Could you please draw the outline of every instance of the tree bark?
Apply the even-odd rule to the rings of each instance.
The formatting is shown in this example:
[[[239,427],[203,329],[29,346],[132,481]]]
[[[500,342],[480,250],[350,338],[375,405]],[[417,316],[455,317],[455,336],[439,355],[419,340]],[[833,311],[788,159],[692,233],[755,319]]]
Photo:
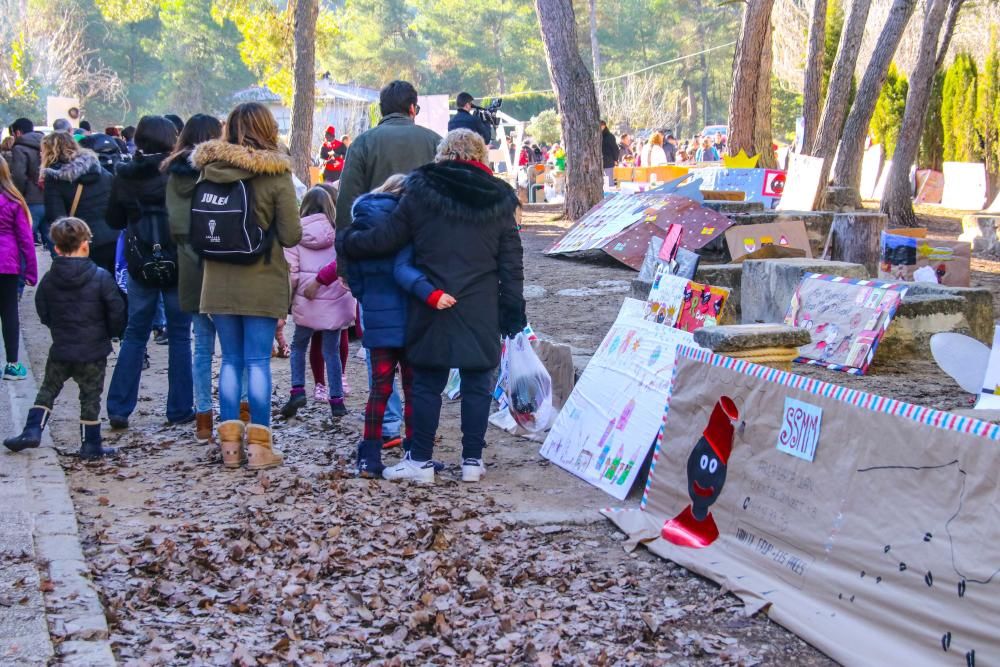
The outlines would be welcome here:
[[[294,10],[294,70],[293,74],[294,88],[290,138],[290,149],[294,174],[305,184],[311,184],[310,167],[312,160],[312,141],[315,104],[315,44],[316,26],[319,9],[318,0],[296,0]]]
[[[772,65],[771,14],[774,0],[748,0],[744,13],[740,34],[734,58],[732,91],[731,91],[727,142],[729,154],[734,156],[742,149],[749,155],[760,155],[758,167],[771,168],[776,167],[776,159],[771,147],[771,69]]]
[[[602,161],[598,103],[593,79],[579,52],[572,0],[535,0],[534,4],[539,21],[544,49],[552,85],[557,95],[567,156],[566,187],[566,207],[568,218],[577,220],[603,199]]]
[[[895,0],[880,34],[877,47],[873,52],[856,94],[854,102],[843,128],[837,162],[834,168],[834,185],[843,188],[852,188],[856,193],[859,187],[861,164],[865,140],[876,103],[886,80],[888,70],[916,4],[916,0]],[[860,207],[861,202],[859,193],[856,198],[856,205]]]
[[[820,97],[822,84],[826,27],[827,0],[814,0],[808,38],[807,54],[803,95],[803,141],[801,151],[810,156],[819,123],[820,109]]]
[[[965,0],[951,0],[948,5],[947,14],[944,27],[944,33],[941,39],[941,43],[937,52],[935,72],[940,71],[943,67],[954,32],[960,10]]]
[[[887,217],[879,213],[863,212],[849,212],[834,214],[831,229],[831,260],[865,264],[870,276],[875,277],[877,274],[881,251],[881,233],[887,229]]]
[[[589,13],[590,35],[591,46],[593,65],[593,76],[595,80],[601,79],[601,63],[597,27],[597,13],[596,0],[590,0],[589,5]]]
[[[884,196],[881,203],[881,211],[887,215],[893,227],[916,227],[917,221],[913,209],[909,175],[910,167],[916,160],[931,95],[938,54],[938,42],[949,0],[930,0],[925,15],[917,62],[911,75],[902,125],[900,129]]]

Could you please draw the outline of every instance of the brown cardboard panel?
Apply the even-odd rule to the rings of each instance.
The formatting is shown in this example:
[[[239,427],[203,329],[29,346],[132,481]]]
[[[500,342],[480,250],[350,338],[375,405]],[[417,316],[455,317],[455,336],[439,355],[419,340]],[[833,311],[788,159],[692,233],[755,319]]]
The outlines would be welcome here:
[[[734,226],[726,231],[726,242],[734,262],[742,261],[743,256],[757,251],[767,246],[781,247],[802,250],[803,254],[794,256],[812,257],[809,239],[804,222],[800,220],[789,220],[759,224]]]

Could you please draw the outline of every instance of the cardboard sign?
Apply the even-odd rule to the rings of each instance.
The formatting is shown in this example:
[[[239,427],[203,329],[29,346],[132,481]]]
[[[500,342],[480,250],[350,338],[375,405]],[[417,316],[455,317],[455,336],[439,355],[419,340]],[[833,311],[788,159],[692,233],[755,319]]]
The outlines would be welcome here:
[[[944,188],[941,201],[943,207],[962,210],[978,211],[982,209],[986,202],[988,188],[985,167],[984,163],[943,162]]]
[[[966,287],[970,286],[971,264],[971,244],[964,241],[954,241],[925,238],[927,229],[912,229],[900,234],[898,229],[882,233],[881,244],[881,257],[878,277],[882,279],[906,281],[920,280],[921,272],[929,272],[934,282],[947,286]]]
[[[811,248],[804,222],[800,220],[778,222],[750,225],[740,225],[730,228],[726,233],[726,241],[732,260],[737,263],[746,255],[756,252],[765,246],[775,246],[798,249],[803,251],[802,257],[812,257]]]
[[[783,211],[812,211],[820,184],[823,159],[800,154],[792,154],[790,158],[786,184],[781,199],[776,208]]]
[[[540,452],[543,457],[619,499],[627,496],[655,439],[661,423],[677,345],[694,345],[692,334],[644,320],[644,303],[634,299],[626,299],[617,318],[560,412]]]
[[[1000,326],[995,330],[993,344],[990,352],[985,374],[982,383],[982,388],[975,409],[1000,409]]]
[[[763,197],[778,199],[782,196],[786,182],[786,175],[783,171],[767,169],[764,173],[764,181],[761,193]]]
[[[985,665],[1000,664],[1000,497],[997,491],[997,472],[1000,468],[1000,426],[912,405],[697,350],[679,349],[674,381],[641,509],[602,511],[636,543],[641,542],[653,553],[715,581],[745,601],[747,614],[760,610],[843,665]],[[787,397],[822,409],[822,427],[813,463],[786,454],[776,448]]]
[[[646,210],[651,206],[662,201],[664,195],[648,192],[632,194],[618,194],[607,198],[593,208],[570,229],[565,235],[543,252],[547,255],[569,253],[600,249],[614,237],[646,217]]]
[[[717,325],[729,293],[728,288],[716,287],[695,282],[669,273],[666,267],[660,267],[655,275],[650,293],[646,303],[645,318],[650,321],[692,332],[705,326],[713,326]]]
[[[876,350],[907,290],[905,286],[873,280],[861,280],[810,273],[805,275],[797,288],[785,318],[785,324],[802,327],[810,332],[812,339],[811,343],[799,349],[800,356],[795,361],[859,375],[864,374],[870,366]]]
[[[784,407],[782,425],[778,435],[777,449],[791,455],[810,462],[814,460],[821,432],[822,416],[822,411],[820,407],[791,398],[786,396]]]
[[[883,151],[881,144],[874,144],[865,151],[862,161],[859,189],[861,198],[865,200],[870,200],[874,198],[875,190],[879,181],[880,173],[882,169]]]
[[[917,193],[914,199],[914,204],[929,203],[940,203],[943,195],[944,181],[943,173],[930,170],[919,170],[916,172],[917,188]]]
[[[734,224],[732,219],[689,199],[675,195],[669,195],[649,208],[647,220],[651,221],[663,229],[668,230],[671,225],[679,225],[682,229],[679,245],[691,251],[699,250],[721,235]]]
[[[741,168],[711,167],[704,167],[693,172],[703,179],[702,189],[709,191],[717,191],[722,192],[729,191],[744,192],[744,202],[761,202],[766,210],[773,210],[782,196],[781,192],[784,187],[784,172],[776,170]]]

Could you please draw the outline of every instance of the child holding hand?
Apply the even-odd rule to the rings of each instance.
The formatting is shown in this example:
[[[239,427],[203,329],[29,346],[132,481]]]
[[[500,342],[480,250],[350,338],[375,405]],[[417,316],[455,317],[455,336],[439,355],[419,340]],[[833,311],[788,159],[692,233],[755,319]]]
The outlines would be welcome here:
[[[442,310],[455,306],[456,300],[436,287],[413,264],[413,248],[407,246],[397,256],[351,262],[347,268],[351,291],[361,305],[364,332],[363,341],[371,362],[372,386],[365,412],[365,425],[363,438],[358,447],[358,470],[360,476],[368,478],[379,477],[384,467],[381,460],[382,442],[382,425],[388,399],[392,392],[397,366],[400,371],[404,401],[404,419],[406,440],[412,437],[412,404],[410,399],[414,372],[405,359],[405,336],[408,308],[413,297],[430,307]],[[403,191],[406,176],[399,174],[389,177],[382,186],[357,199],[352,208],[353,225],[358,230],[370,229],[386,222],[395,210]],[[316,277],[319,283],[336,280],[336,273],[326,268]]]

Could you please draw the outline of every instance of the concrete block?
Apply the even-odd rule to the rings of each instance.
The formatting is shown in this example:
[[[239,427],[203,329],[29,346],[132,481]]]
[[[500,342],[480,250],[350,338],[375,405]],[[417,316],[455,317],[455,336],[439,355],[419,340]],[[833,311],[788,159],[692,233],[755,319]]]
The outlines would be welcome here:
[[[716,200],[707,200],[702,203],[703,207],[725,214],[725,215],[734,214],[759,213],[764,212],[763,202],[730,201]]]
[[[40,559],[51,561],[62,560],[74,560],[83,561],[84,558],[78,535],[36,535],[36,553]]]
[[[806,273],[818,273],[860,279],[868,278],[868,271],[863,265],[857,264],[802,258],[747,260],[743,262],[741,289],[741,320],[743,324],[766,323],[782,323],[796,289]]]
[[[952,287],[930,283],[904,283],[908,288],[907,296],[929,295],[936,296],[959,297],[964,301],[963,312],[970,328],[971,335],[985,344],[991,346],[993,341],[995,322],[993,295],[991,289],[980,287]]]
[[[908,293],[898,309],[894,318],[879,347],[879,354],[882,358],[926,355],[930,355],[929,340],[936,333],[949,332],[971,334],[971,330],[964,314],[965,301],[958,297]]]
[[[984,213],[965,215],[962,220],[963,231],[958,240],[972,243],[973,251],[993,255],[1000,255],[1000,235],[997,234],[1000,227],[1000,215]]]
[[[631,286],[630,297],[645,301],[648,299],[649,293],[652,288],[652,280],[647,280],[635,279],[631,281]]]
[[[707,327],[694,331],[695,343],[717,353],[725,353],[766,348],[798,348],[811,342],[811,337],[807,329],[779,324],[747,324],[739,325]]]

